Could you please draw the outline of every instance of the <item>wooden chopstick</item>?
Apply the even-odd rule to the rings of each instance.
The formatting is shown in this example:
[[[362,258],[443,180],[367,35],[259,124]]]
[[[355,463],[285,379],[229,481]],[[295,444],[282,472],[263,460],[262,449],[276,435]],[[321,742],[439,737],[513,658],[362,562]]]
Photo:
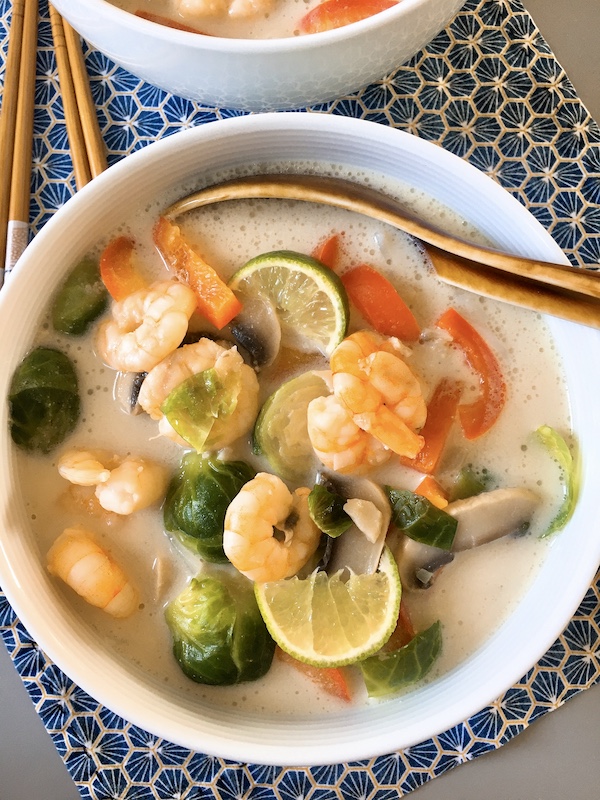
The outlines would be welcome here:
[[[68,137],[77,189],[88,183],[91,179],[91,175],[77,103],[66,45],[62,19],[53,6],[49,4],[49,11],[61,93]]]
[[[14,0],[13,4],[0,125],[0,153],[2,177],[0,181],[0,227],[2,231],[0,246],[0,288],[27,246],[29,238],[29,214],[31,187],[31,174],[38,19],[38,0]],[[49,9],[69,140],[72,156],[77,190],[107,168],[106,154],[91,93],[79,37],[50,4]]]
[[[92,98],[79,38],[68,23],[64,20],[50,3],[49,8],[51,25],[58,70],[58,74],[75,177],[76,186],[78,190],[107,168],[106,152],[100,132],[94,103]]]
[[[13,4],[8,51],[5,72],[5,78],[2,107],[0,117],[0,157],[2,161],[2,178],[0,182],[0,228],[2,235],[0,242],[0,262],[1,272],[0,285],[3,283],[7,241],[6,237],[7,233],[12,172],[12,156],[14,147],[18,90],[24,16],[24,0],[15,0]]]
[[[0,123],[0,228],[2,232],[0,240],[0,288],[28,244],[35,89],[38,19],[38,0],[14,0],[13,4]],[[50,4],[49,9],[54,40],[67,129],[73,161],[77,190],[107,168],[106,154],[91,93],[79,37]]]
[[[1,286],[27,245],[29,236],[29,210],[31,190],[31,175],[34,99],[37,48],[38,0],[15,0],[13,7],[1,119],[1,135],[0,142],[3,172],[2,185],[2,206],[0,219],[3,233]]]
[[[72,74],[73,82],[90,170],[92,179],[108,168],[106,150],[98,122],[96,107],[92,96],[88,75],[83,56],[80,37],[65,19],[62,20],[65,41]]]

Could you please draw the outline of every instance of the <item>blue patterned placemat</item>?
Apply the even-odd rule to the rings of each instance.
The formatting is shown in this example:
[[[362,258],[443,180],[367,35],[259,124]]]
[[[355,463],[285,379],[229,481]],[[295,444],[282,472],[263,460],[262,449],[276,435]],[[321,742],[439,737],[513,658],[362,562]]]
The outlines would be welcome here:
[[[469,0],[450,25],[429,46],[393,74],[357,93],[307,110],[363,118],[411,132],[463,157],[513,193],[541,222],[575,264],[600,265],[600,129],[578,98],[569,80],[519,0]],[[600,680],[600,579],[598,575],[567,628],[537,665],[499,699],[463,723],[421,744],[362,762],[307,768],[270,767],[234,762],[193,752],[152,736],[99,705],[52,664],[29,635],[0,591],[0,633],[33,703],[83,798],[128,800],[221,798],[263,800],[291,797],[318,800],[345,798],[388,800],[402,796],[457,765],[503,745],[536,719]],[[206,107],[168,94],[136,79],[98,52],[85,47],[86,61],[110,164],[161,137],[191,126],[243,113]],[[31,214],[32,229],[35,234],[75,190],[46,4],[42,4],[37,67]],[[0,77],[5,66],[10,0],[0,0]]]

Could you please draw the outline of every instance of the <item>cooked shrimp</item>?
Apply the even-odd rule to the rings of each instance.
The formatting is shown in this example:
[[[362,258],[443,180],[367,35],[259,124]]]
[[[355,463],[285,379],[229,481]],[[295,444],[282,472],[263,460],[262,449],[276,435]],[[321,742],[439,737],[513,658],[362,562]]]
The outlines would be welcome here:
[[[137,401],[153,419],[159,420],[159,432],[184,446],[189,447],[188,443],[177,434],[162,413],[161,408],[164,401],[173,390],[187,379],[212,367],[224,383],[232,372],[239,376],[239,390],[231,411],[221,413],[215,419],[206,443],[206,450],[217,450],[227,446],[250,430],[258,413],[259,384],[254,370],[245,363],[235,347],[229,348],[203,337],[197,342],[179,348],[150,371],[143,383]]]
[[[82,486],[94,486],[109,479],[112,465],[116,466],[117,462],[111,454],[106,451],[95,450],[95,451],[72,449],[63,453],[58,460],[58,470],[60,475],[71,483]]]
[[[352,414],[334,394],[313,399],[309,404],[307,411],[307,425],[309,438],[317,456],[326,467],[343,474],[350,473],[358,474],[363,473],[385,462],[392,453],[381,442],[369,433],[363,430],[354,422]]]
[[[270,11],[274,4],[274,0],[178,0],[176,4],[177,10],[184,16],[190,18],[214,17],[245,18],[260,14],[264,15]]]
[[[84,486],[95,486],[95,495],[104,510],[122,515],[128,515],[138,510],[148,507],[164,497],[169,479],[167,471],[160,465],[146,459],[114,456],[102,451],[91,451],[72,449],[62,454],[58,462],[58,470],[60,475],[73,484]]]
[[[196,299],[193,290],[184,283],[169,280],[154,283],[149,288],[136,291],[112,306],[112,319],[101,324],[98,330],[96,345],[99,356],[111,367],[122,372],[147,372],[178,347],[186,334],[189,320],[196,307]]]
[[[65,529],[52,545],[47,556],[47,566],[50,573],[60,578],[90,604],[103,610],[115,617],[121,618],[129,616],[138,606],[139,599],[137,590],[130,584],[127,577],[121,568],[113,559],[96,541],[93,534],[80,526]]]
[[[355,424],[363,430],[370,433],[384,445],[399,455],[415,457],[423,446],[423,438],[417,434],[426,421],[427,409],[419,380],[401,357],[401,345],[397,345],[394,339],[389,339],[369,331],[360,331],[347,337],[334,351],[331,357],[334,394],[349,411]]]
[[[224,551],[231,562],[239,571],[250,579],[259,582],[274,581],[295,575],[306,563],[318,547],[321,533],[310,517],[308,509],[309,488],[299,488],[292,494],[280,477],[267,473],[258,473],[254,479],[246,483],[227,509],[224,526],[223,545]],[[281,540],[276,536],[276,530],[285,536]]]

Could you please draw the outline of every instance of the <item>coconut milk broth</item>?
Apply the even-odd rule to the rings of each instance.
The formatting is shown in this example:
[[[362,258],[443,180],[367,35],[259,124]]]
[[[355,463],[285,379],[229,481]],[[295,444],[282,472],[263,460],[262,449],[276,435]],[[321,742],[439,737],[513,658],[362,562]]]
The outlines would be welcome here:
[[[465,444],[456,429],[448,447],[447,468],[463,462],[486,467],[506,486],[528,486],[542,495],[543,509],[528,536],[502,540],[462,555],[444,569],[433,588],[406,596],[418,630],[438,618],[443,622],[444,646],[437,673],[450,669],[482,645],[516,606],[541,564],[548,545],[537,538],[561,502],[558,469],[543,449],[532,441],[531,432],[544,423],[564,432],[569,430],[568,401],[558,358],[549,333],[540,316],[445,286],[430,271],[419,247],[403,234],[384,225],[338,209],[289,201],[257,200],[226,203],[195,211],[179,221],[185,234],[226,279],[250,257],[279,247],[307,252],[332,231],[342,232],[346,265],[368,262],[394,279],[422,325],[431,325],[442,311],[452,304],[480,330],[501,361],[508,384],[508,403],[496,426],[482,440]],[[106,522],[75,513],[64,502],[66,483],[57,473],[56,460],[65,447],[99,448],[149,457],[167,464],[175,471],[183,452],[180,447],[157,436],[156,423],[144,414],[132,417],[122,412],[113,398],[115,373],[95,358],[92,334],[80,340],[57,336],[45,322],[35,343],[57,345],[73,358],[80,378],[83,416],[76,431],[51,458],[19,455],[19,468],[29,516],[43,556],[64,527],[80,523],[96,532],[142,591],[142,608],[128,620],[116,620],[88,605],[57,581],[57,586],[102,643],[154,684],[199,702],[292,716],[335,711],[341,703],[323,694],[293,669],[276,661],[266,678],[236,687],[204,687],[185,678],[172,658],[170,636],[163,618],[164,607],[203,566],[163,532],[161,511],[154,509]],[[99,243],[99,250],[114,234],[133,234],[148,278],[165,275],[163,267],[151,244],[151,228],[157,216],[176,197],[166,197],[146,207]],[[464,233],[464,222],[409,188],[376,181],[382,188],[406,198],[408,204],[428,218],[436,217],[447,229]],[[449,370],[448,358],[441,361],[431,345],[415,345],[409,362],[431,391],[441,373]],[[388,463],[380,472],[380,481],[413,489],[418,476]],[[270,469],[241,445],[229,449],[227,457],[245,457],[258,469]],[[452,371],[466,376],[459,354],[453,354]],[[302,358],[300,368],[292,366],[284,378],[309,367]],[[273,375],[263,388],[265,398],[277,382]],[[352,330],[363,326],[359,316],[352,314]],[[196,319],[196,328],[209,331],[211,327]],[[370,176],[352,174],[351,179],[371,181]],[[359,687],[356,702],[366,702]]]
[[[231,18],[225,13],[220,16],[183,14],[179,11],[181,4],[176,0],[110,0],[115,5],[133,14],[142,11],[162,16],[175,22],[192,27],[202,33],[225,38],[254,39],[286,38],[300,35],[299,22],[306,13],[319,4],[323,0],[274,0],[273,6],[270,10],[245,18]]]

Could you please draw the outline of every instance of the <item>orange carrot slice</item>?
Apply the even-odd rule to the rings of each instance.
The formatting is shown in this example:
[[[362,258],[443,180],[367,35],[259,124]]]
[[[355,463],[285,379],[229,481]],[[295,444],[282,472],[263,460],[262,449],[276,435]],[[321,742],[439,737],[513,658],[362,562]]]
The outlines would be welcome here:
[[[397,650],[409,643],[415,637],[415,632],[404,598],[401,599],[398,619],[395,628],[390,638],[382,648],[382,652],[387,653]]]
[[[415,493],[424,497],[439,509],[445,508],[448,504],[448,499],[446,493],[437,481],[432,475],[426,475],[416,488]]]
[[[299,661],[277,646],[277,656],[284,662],[289,664],[297,669],[317,685],[325,692],[348,702],[352,699],[347,678],[343,669],[330,667],[319,668]]]
[[[436,387],[428,404],[426,421],[420,433],[424,440],[424,446],[414,459],[401,458],[403,464],[424,473],[433,473],[439,464],[448,436],[455,420],[463,386],[459,383],[444,377]]]
[[[339,236],[336,232],[318,244],[314,249],[311,255],[323,264],[333,270],[335,270],[339,256],[340,245]]]

